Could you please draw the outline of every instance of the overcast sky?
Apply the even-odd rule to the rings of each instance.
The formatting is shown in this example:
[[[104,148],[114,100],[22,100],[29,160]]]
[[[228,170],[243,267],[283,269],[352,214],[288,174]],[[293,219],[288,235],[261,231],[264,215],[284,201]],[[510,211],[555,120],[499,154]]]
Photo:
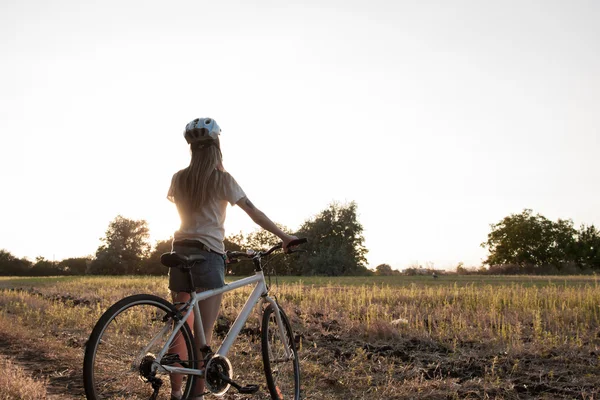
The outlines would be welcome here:
[[[165,198],[172,174],[187,165],[190,154],[181,133],[186,123],[197,117],[214,117],[220,124],[225,165],[255,204],[274,220],[293,230],[333,202],[357,201],[371,268],[385,262],[398,269],[431,261],[437,268],[453,268],[459,261],[476,267],[487,254],[478,244],[486,240],[490,224],[528,207],[550,219],[571,218],[577,224],[600,224],[600,3],[596,1],[331,1],[104,1],[100,2],[3,0],[0,5],[0,119],[1,149],[0,246],[19,257],[57,259],[94,254],[110,222],[117,215],[148,221],[153,240],[168,238],[180,223],[174,206]],[[253,231],[253,222],[236,206],[228,211],[227,234]]]

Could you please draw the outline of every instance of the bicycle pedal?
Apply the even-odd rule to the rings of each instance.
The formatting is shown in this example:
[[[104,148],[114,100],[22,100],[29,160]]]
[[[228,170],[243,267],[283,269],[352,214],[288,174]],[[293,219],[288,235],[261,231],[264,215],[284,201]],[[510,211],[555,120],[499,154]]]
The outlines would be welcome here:
[[[259,388],[259,386],[257,385],[247,385],[243,387],[241,387],[238,389],[239,393],[246,394],[253,394],[257,392]]]

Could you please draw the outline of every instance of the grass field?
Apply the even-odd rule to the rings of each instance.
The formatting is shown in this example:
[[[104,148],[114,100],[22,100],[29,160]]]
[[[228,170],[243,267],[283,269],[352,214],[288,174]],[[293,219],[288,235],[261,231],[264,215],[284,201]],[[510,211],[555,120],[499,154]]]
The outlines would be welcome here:
[[[600,284],[596,276],[546,277],[447,276],[435,279],[429,276],[413,277],[324,278],[320,277],[280,277],[273,290],[286,310],[300,339],[303,398],[311,399],[600,399]],[[128,294],[151,293],[168,298],[167,280],[163,277],[86,277],[14,278],[0,277],[0,365],[12,372],[0,378],[0,399],[28,398],[83,399],[81,372],[84,345],[95,322],[110,305]],[[246,372],[260,366],[259,311],[252,316],[231,357],[236,375],[242,382],[259,384],[262,388],[257,395],[249,397],[228,393],[224,399],[267,399],[264,377]],[[215,334],[218,342],[241,308],[249,291],[241,290],[225,296]]]

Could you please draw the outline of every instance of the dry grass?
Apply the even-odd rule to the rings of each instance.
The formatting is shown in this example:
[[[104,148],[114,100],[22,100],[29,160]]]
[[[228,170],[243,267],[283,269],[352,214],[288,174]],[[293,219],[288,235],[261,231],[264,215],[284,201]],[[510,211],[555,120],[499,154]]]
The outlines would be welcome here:
[[[506,278],[490,277],[470,279],[445,277],[435,280],[400,278],[368,284],[362,278],[337,280],[305,280],[281,279],[275,292],[286,310],[299,337],[304,399],[404,399],[415,398],[448,399],[598,398],[600,394],[597,383],[600,374],[600,286],[596,277],[510,277]],[[169,298],[165,278],[89,277],[85,278],[0,280],[0,309],[0,323],[36,328],[36,332],[47,340],[55,356],[75,365],[81,363],[83,346],[95,322],[106,308],[124,296],[136,293],[153,293]],[[251,316],[246,330],[232,351],[234,368],[246,383],[264,384],[260,373],[246,373],[261,366],[258,337],[259,312]],[[217,325],[217,343],[242,306],[250,290],[239,290],[225,296],[220,320]],[[53,383],[51,370],[47,370],[50,388]],[[71,375],[76,381],[78,372],[75,367]],[[226,399],[241,398],[228,393]],[[266,398],[263,392],[254,398]]]
[[[30,376],[29,373],[5,356],[0,355],[0,368],[3,372],[0,376],[0,400],[13,400],[17,399],[30,400],[37,400],[46,399],[47,395],[46,389],[47,381],[44,379],[35,379]]]

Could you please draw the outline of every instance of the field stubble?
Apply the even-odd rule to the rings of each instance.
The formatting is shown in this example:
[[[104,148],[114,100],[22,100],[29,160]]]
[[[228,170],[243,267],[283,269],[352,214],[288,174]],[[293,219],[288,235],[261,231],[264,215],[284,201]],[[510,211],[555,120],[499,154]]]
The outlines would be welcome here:
[[[600,285],[596,278],[481,278],[445,277],[438,279],[395,277],[373,283],[357,279],[281,279],[274,291],[286,310],[295,329],[300,349],[303,394],[305,399],[454,399],[522,399],[531,398],[598,399],[600,394]],[[95,322],[110,305],[128,294],[152,293],[168,297],[166,279],[149,277],[82,277],[34,279],[0,278],[0,361],[14,366],[20,382],[39,395],[45,386],[48,398],[82,398],[81,367],[85,342]],[[246,375],[246,371],[260,367],[259,312],[254,312],[232,352],[234,369],[244,382],[261,384],[261,394],[252,398],[266,398],[264,379],[260,374]],[[221,314],[215,328],[217,344],[233,321],[250,291],[240,290],[225,295]],[[225,399],[246,398],[232,393]]]

